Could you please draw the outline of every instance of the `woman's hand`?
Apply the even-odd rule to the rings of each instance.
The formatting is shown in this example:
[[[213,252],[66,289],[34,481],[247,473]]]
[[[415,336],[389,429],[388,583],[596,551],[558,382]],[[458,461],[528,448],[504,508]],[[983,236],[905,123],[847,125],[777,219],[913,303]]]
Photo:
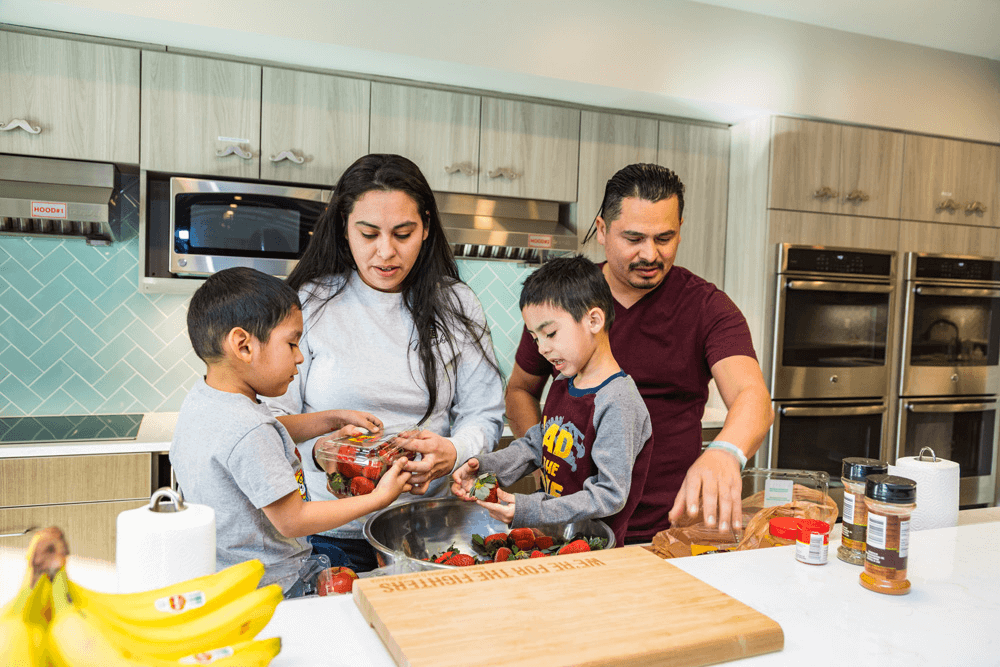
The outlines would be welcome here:
[[[429,430],[421,430],[409,440],[401,443],[402,448],[422,455],[420,460],[408,462],[404,469],[412,474],[410,481],[413,485],[411,493],[418,495],[422,495],[427,491],[429,483],[434,480],[450,473],[454,467],[457,457],[457,452],[453,443],[449,440]]]
[[[479,462],[475,457],[467,461],[452,474],[453,483],[451,489],[452,493],[463,500],[470,501],[475,499],[469,493],[478,474],[479,466]]]
[[[497,491],[498,503],[489,503],[476,499],[477,504],[488,510],[490,516],[506,524],[510,524],[513,520],[515,511],[515,495],[498,488]]]

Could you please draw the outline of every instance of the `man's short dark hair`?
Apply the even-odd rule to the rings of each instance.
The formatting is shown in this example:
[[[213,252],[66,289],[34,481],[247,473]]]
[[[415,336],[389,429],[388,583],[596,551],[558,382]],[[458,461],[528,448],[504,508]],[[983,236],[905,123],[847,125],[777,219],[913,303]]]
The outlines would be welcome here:
[[[621,215],[623,198],[632,197],[654,203],[677,196],[679,217],[683,219],[684,199],[684,185],[675,172],[661,165],[646,163],[639,163],[624,167],[612,176],[607,182],[601,208],[597,215],[603,218],[608,226]],[[585,241],[590,239],[595,230],[591,229]]]
[[[233,328],[241,327],[263,343],[267,342],[273,329],[295,309],[302,308],[297,294],[289,285],[277,278],[247,267],[238,267],[222,270],[212,275],[196,291],[191,299],[187,314],[188,334],[195,352],[206,364],[224,357],[223,342]]]
[[[615,318],[613,295],[600,267],[582,255],[570,257],[556,258],[545,263],[525,279],[519,301],[519,306],[521,310],[530,305],[550,305],[566,311],[579,323],[590,309],[596,307],[601,309],[605,316],[604,330],[609,331]]]

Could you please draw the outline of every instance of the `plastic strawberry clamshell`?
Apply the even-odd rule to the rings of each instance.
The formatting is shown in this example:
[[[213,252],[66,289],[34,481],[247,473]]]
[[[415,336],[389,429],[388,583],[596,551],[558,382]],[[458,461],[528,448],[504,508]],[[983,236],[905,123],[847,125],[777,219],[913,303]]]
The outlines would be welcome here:
[[[332,435],[321,437],[315,445],[314,454],[317,462],[326,472],[328,491],[336,497],[341,498],[364,495],[372,492],[386,471],[396,459],[405,456],[411,459],[415,458],[415,453],[403,449],[402,444],[420,432],[418,426],[413,426],[388,432],[380,432],[338,437]]]

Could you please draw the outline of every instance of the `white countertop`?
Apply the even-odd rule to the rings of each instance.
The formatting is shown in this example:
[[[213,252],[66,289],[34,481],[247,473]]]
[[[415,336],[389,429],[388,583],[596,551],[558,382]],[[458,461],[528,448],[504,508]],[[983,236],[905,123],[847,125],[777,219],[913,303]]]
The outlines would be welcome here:
[[[830,540],[830,561],[824,566],[809,566],[795,561],[793,547],[777,547],[752,551],[670,560],[673,564],[777,621],[784,631],[784,650],[738,661],[742,665],[767,667],[782,665],[881,667],[995,666],[1000,663],[1000,561],[1000,507],[960,512],[959,526],[911,533],[908,576],[913,588],[907,596],[890,596],[871,592],[857,584],[862,568],[839,561],[835,555],[839,540]],[[258,638],[281,636],[283,649],[272,667],[344,666],[391,667],[395,664],[375,631],[366,623],[349,595],[280,602],[273,618]],[[70,558],[70,577],[97,590],[115,590],[113,564]],[[23,551],[0,549],[0,604],[13,595],[23,573]]]
[[[173,430],[177,420],[178,413],[147,413],[143,417],[137,437],[133,440],[27,443],[0,446],[0,459],[51,456],[93,455],[154,452],[160,453],[169,451]],[[725,408],[711,407],[707,407],[702,422],[702,428],[721,428],[726,416]],[[504,438],[513,436],[509,428],[505,423],[502,435]]]

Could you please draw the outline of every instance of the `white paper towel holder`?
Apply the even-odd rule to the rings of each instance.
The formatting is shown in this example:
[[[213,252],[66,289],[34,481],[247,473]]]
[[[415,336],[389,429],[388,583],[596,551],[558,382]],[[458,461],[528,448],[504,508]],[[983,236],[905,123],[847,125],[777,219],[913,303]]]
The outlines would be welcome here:
[[[152,494],[149,502],[148,509],[153,512],[179,512],[187,509],[187,505],[183,501],[183,493],[178,489],[175,491],[172,487],[161,487]],[[161,503],[165,498],[169,499],[171,504],[169,507],[161,507]]]

